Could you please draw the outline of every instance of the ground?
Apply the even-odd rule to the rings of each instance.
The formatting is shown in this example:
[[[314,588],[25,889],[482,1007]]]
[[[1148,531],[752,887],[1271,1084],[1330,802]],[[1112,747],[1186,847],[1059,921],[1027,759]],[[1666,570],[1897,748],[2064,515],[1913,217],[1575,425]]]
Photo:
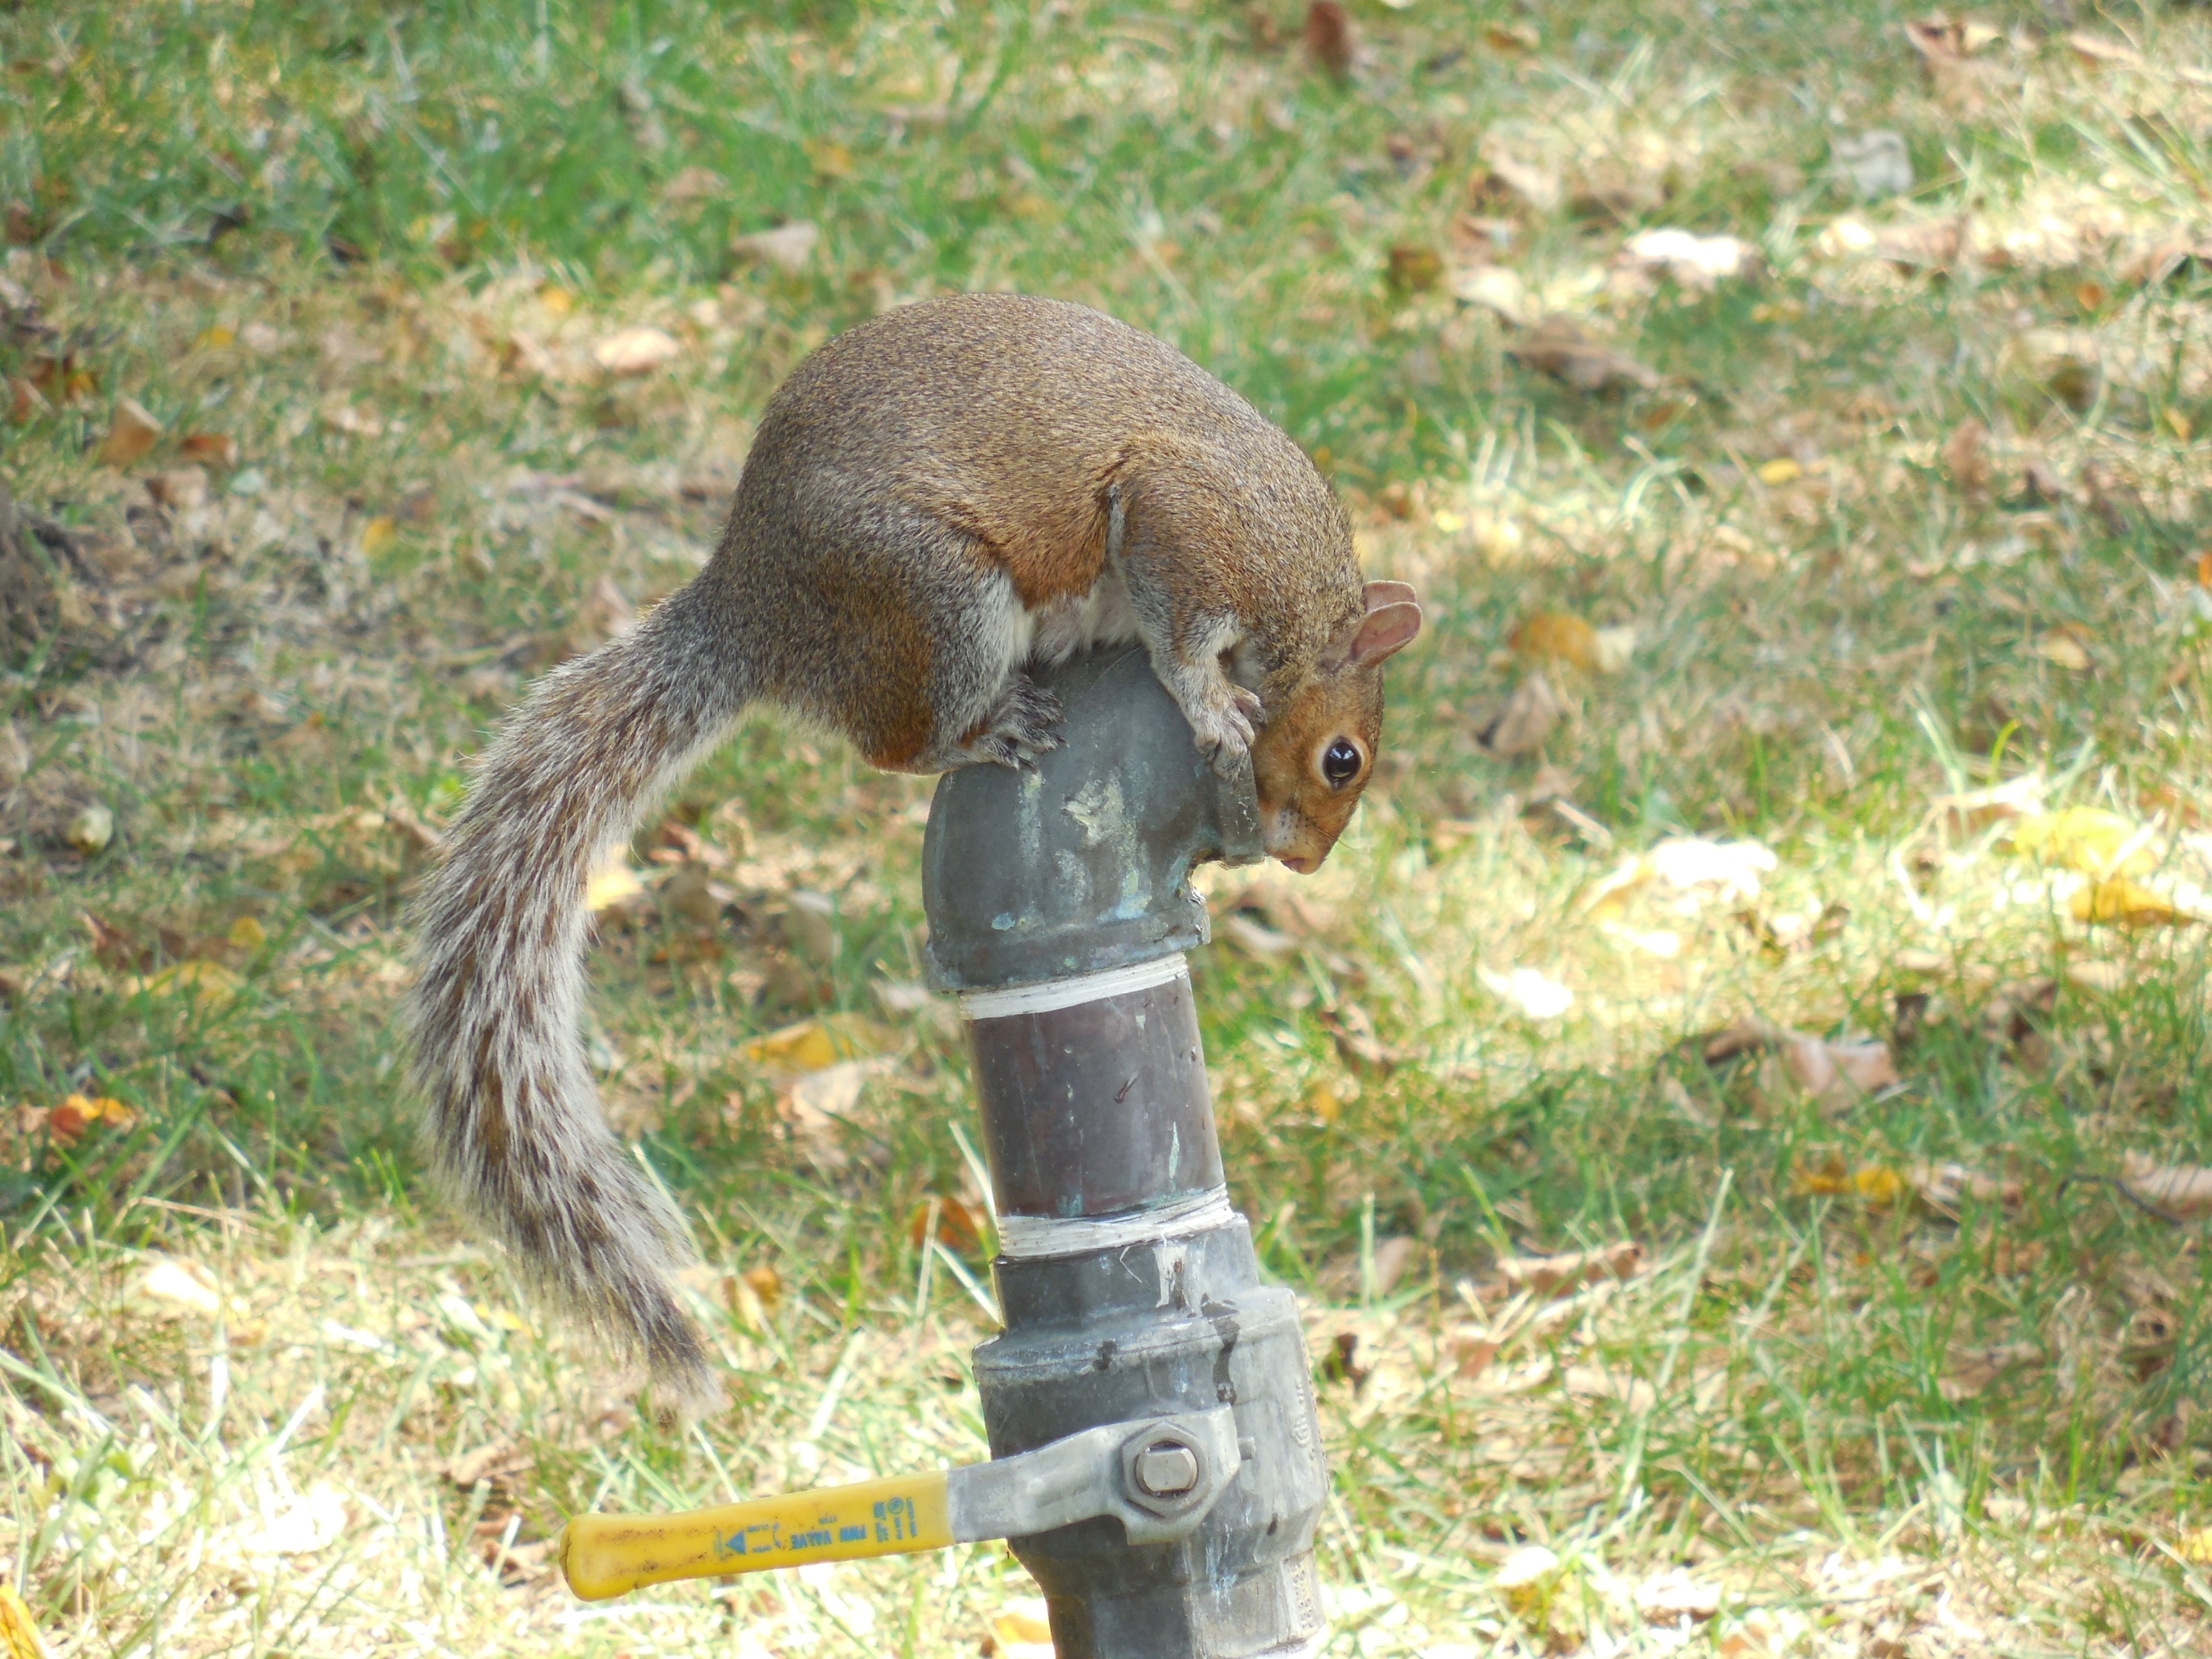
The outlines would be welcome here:
[[[1022,1652],[1037,1640],[1022,1573],[997,1546],[580,1607],[550,1571],[547,1540],[580,1508],[662,1509],[982,1455],[968,1350],[990,1328],[989,1240],[957,1026],[921,984],[916,862],[930,790],[761,712],[599,883],[593,1054],[613,1115],[695,1221],[694,1303],[730,1370],[732,1410],[692,1431],[664,1431],[591,1346],[546,1319],[422,1178],[394,1018],[409,973],[405,912],[489,730],[538,670],[615,632],[704,561],[766,393],[829,332],[928,292],[1010,286],[1091,302],[1172,340],[1280,420],[1335,481],[1370,570],[1419,586],[1430,627],[1392,666],[1383,774],[1320,876],[1211,875],[1217,936],[1195,968],[1231,1183],[1270,1273],[1304,1297],[1336,1486],[1319,1546],[1338,1655],[2200,1653],[2212,1639],[2212,1104],[2202,969],[2212,900],[2212,21],[2202,9],[1992,6],[1948,17],[1827,0],[1354,6],[575,3],[501,8],[31,3],[1,14],[6,514],[0,522],[0,1561],[54,1654]]]

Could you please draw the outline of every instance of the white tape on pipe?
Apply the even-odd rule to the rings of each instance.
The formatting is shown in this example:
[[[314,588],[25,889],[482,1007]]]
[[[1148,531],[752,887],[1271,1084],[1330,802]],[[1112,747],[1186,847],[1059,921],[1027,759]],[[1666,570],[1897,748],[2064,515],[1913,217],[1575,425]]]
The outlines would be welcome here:
[[[1237,1218],[1224,1185],[1157,1207],[1107,1217],[1069,1218],[1001,1215],[996,1218],[1001,1254],[1009,1259],[1030,1260],[1072,1255],[1152,1243],[1166,1238],[1193,1234],[1229,1224]]]
[[[1187,958],[1181,952],[1115,969],[1015,987],[962,994],[959,1000],[963,1016],[970,1021],[1048,1012],[1149,988],[1188,976]]]

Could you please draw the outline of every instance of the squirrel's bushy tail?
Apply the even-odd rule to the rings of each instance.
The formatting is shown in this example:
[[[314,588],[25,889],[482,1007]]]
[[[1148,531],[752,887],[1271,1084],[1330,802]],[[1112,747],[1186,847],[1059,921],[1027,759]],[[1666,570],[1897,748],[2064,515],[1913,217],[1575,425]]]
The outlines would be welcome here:
[[[546,676],[489,750],[417,912],[417,980],[410,1000],[416,1079],[428,1099],[425,1138],[437,1172],[460,1203],[506,1244],[538,1288],[586,1321],[615,1348],[647,1361],[658,1396],[687,1416],[714,1408],[722,1396],[699,1335],[677,1301],[669,1276],[690,1255],[682,1224],[667,1199],[615,1138],[605,1121],[580,1036],[588,875],[607,852],[632,836],[647,808],[721,738],[748,698],[741,666],[728,661],[696,586],[671,597],[625,635]]]

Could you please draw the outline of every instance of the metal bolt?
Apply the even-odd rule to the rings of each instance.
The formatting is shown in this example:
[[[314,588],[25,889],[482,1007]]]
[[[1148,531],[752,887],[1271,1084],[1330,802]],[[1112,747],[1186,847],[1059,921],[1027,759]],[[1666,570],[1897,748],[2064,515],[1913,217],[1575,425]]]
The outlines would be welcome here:
[[[1146,1495],[1157,1498],[1176,1497],[1191,1492],[1198,1484],[1200,1472],[1198,1457],[1191,1447],[1173,1442],[1160,1442],[1146,1448],[1136,1457],[1133,1474],[1137,1485]]]

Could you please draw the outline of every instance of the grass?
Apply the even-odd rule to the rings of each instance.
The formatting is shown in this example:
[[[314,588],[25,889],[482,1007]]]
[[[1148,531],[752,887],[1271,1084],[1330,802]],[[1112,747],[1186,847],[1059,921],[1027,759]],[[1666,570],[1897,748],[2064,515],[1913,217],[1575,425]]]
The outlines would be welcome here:
[[[1339,1653],[2201,1651],[2212,1601],[2212,1324],[2202,1220],[2162,1218],[2113,1184],[2128,1163],[2212,1164],[2201,928],[2078,921],[2082,876],[1940,799],[2039,774],[2048,800],[2148,826],[2140,881],[2187,904],[2212,880],[2201,567],[2207,530],[2206,23],[2192,10],[1984,11],[1999,40],[1925,70],[1891,7],[1436,4],[1355,9],[1364,57],[1345,83],[1309,65],[1287,6],[273,6],[201,2],[6,12],[0,177],[10,229],[9,489],[76,539],[76,563],[0,679],[1,1554],[58,1654],[974,1650],[1029,1591],[996,1547],[578,1607],[550,1576],[544,1540],[578,1507],[666,1507],[981,1455],[967,1351],[988,1328],[982,1243],[949,1221],[975,1200],[963,1053],[941,1006],[919,1006],[917,856],[927,793],[760,714],[634,848],[647,891],[602,919],[596,1044],[612,1110],[694,1215],[707,1262],[693,1288],[730,1364],[735,1409],[689,1437],[635,1418],[623,1381],[538,1316],[422,1187],[391,1023],[406,972],[403,911],[485,732],[532,674],[683,580],[705,554],[763,398],[814,343],[897,299],[1009,285],[1093,302],[1176,341],[1284,422],[1337,479],[1372,568],[1421,586],[1431,631],[1392,672],[1391,769],[1322,875],[1304,884],[1212,880],[1222,933],[1198,973],[1232,1184],[1272,1273],[1306,1297],[1337,1488],[1322,1549]],[[1625,395],[1585,395],[1513,356],[1527,331],[1454,293],[1484,263],[1652,372]],[[749,1041],[811,1018],[872,1066],[846,1121],[822,1120]],[[1785,1045],[1710,1040],[1751,1017],[1824,1040],[1887,1042],[1899,1079],[1867,1095],[1806,1093]],[[1664,225],[1744,238],[1760,267],[1708,290],[1620,263],[1632,233]],[[1755,890],[1607,878],[1687,835],[1772,850]],[[1600,674],[1511,647],[1539,613],[1636,629],[1626,666]],[[1904,198],[1860,202],[1830,168],[1832,137],[1895,131],[1920,181]],[[1630,1240],[1643,1269],[1550,1297],[1524,1287],[1516,1258]],[[1540,754],[1498,757],[1478,734],[1539,669],[1565,708]],[[668,330],[684,354],[649,376],[606,376],[590,348],[630,324]],[[121,396],[167,428],[142,461],[97,460]],[[732,239],[803,220],[820,239],[799,270],[740,252]],[[1686,1627],[1644,1610],[1677,1572],[1718,1601]],[[1573,993],[1540,1020],[1497,989],[1519,967]],[[1549,178],[1555,204],[1477,187],[1504,160]],[[49,1114],[72,1094],[121,1103],[73,1138]],[[1530,1543],[1558,1558],[1532,1589],[1501,1566]],[[115,831],[87,852],[71,824],[97,803]],[[189,434],[234,441],[195,483]],[[1966,256],[1923,252],[1963,217]]]

